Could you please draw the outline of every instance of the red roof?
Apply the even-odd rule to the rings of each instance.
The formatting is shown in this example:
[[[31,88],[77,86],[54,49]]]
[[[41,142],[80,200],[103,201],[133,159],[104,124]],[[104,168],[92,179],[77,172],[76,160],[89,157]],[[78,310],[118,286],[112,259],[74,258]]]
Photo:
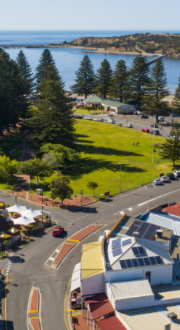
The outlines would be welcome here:
[[[162,212],[171,214],[176,216],[180,216],[180,204],[176,204],[172,205],[162,209]]]
[[[86,305],[89,304],[90,310],[91,315],[93,320],[94,320],[102,316],[104,316],[110,313],[114,312],[114,309],[108,299],[105,293],[101,293],[89,298],[85,301]]]
[[[106,318],[102,320],[97,322],[98,327],[102,330],[128,330],[125,327],[116,316],[111,316],[113,317]]]

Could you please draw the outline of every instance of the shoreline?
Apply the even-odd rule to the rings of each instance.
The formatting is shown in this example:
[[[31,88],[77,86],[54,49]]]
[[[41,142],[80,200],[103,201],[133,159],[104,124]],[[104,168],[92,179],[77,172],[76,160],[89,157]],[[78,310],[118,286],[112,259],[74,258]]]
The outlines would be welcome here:
[[[141,53],[142,56],[152,57],[157,56],[161,56],[164,54],[159,53],[155,53],[135,52],[136,51],[131,52],[125,51],[126,52],[119,51],[115,51],[115,49],[107,48],[108,49],[102,48],[85,47],[81,46],[61,45],[55,44],[56,45],[51,44],[45,45],[34,45],[18,44],[14,45],[8,44],[10,45],[4,44],[6,45],[2,44],[1,43],[0,48],[3,48],[4,50],[9,49],[19,48],[38,49],[50,48],[51,49],[55,48],[55,49],[59,48],[66,49],[82,49],[82,52],[85,53],[105,54],[118,55],[129,55],[136,56]],[[180,58],[180,55],[166,54],[164,57],[176,58],[176,59]]]

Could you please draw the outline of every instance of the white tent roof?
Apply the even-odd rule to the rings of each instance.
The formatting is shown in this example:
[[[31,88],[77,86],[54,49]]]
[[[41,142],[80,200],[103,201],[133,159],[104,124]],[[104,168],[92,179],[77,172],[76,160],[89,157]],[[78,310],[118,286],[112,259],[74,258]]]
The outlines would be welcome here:
[[[17,204],[13,205],[15,206],[9,207],[7,208],[8,212],[12,212],[21,213],[21,214],[26,211],[27,211],[27,210],[26,206],[21,206]]]
[[[36,222],[33,217],[29,217],[23,216],[16,219],[13,219],[14,225],[23,225],[27,226],[28,225]]]
[[[81,263],[77,263],[79,264],[76,264],[74,268],[72,277],[71,282],[71,292],[75,290],[80,287],[80,279],[81,267]]]
[[[21,214],[29,218],[34,217],[32,218],[42,215],[42,212],[43,211],[30,209],[25,211]]]

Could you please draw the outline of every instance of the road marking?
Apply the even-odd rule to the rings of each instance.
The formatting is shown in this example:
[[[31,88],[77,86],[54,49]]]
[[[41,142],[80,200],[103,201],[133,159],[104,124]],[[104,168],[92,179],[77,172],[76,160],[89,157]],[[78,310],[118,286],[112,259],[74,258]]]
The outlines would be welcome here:
[[[131,207],[127,210],[132,211],[134,209]]]
[[[60,251],[60,249],[56,249],[55,252],[59,253]]]
[[[134,194],[140,192],[138,191],[144,190],[144,187],[136,191],[133,191],[127,194],[119,196],[120,197],[116,197],[119,199],[130,195],[130,194]]]
[[[6,330],[7,330],[7,289],[8,277],[9,276],[5,275],[6,277],[5,292],[5,326]]]
[[[55,259],[56,258],[50,257],[48,260],[54,261]]]
[[[70,285],[71,281],[72,276],[69,281],[65,295],[64,304],[64,319],[67,330],[69,330],[69,329],[66,318],[66,307],[67,297]]]
[[[157,189],[154,184],[153,182],[152,184],[155,190],[156,189]]]

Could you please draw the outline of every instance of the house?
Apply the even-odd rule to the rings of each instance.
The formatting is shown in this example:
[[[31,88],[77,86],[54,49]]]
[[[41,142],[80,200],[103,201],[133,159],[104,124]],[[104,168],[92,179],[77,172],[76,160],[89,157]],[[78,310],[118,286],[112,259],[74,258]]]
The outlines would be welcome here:
[[[104,99],[101,104],[107,112],[108,111],[113,112],[117,114],[125,114],[125,115],[129,114],[133,114],[134,112],[134,107],[131,105],[119,102],[120,101],[116,101],[109,99]]]

